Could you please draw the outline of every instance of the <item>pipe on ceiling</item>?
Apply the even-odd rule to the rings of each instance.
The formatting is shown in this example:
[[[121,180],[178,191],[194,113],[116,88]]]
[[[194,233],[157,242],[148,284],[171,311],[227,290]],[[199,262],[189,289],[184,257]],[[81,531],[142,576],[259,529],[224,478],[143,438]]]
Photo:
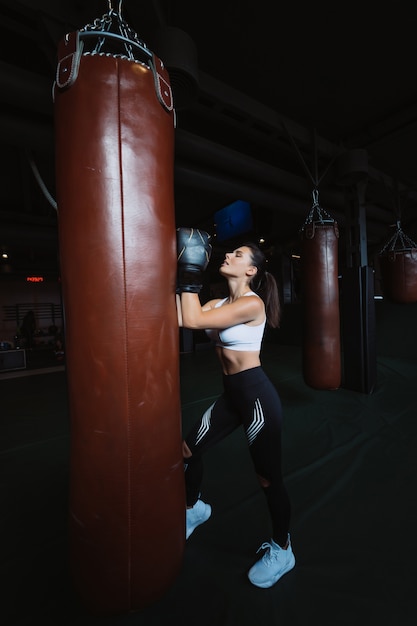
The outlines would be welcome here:
[[[305,204],[310,202],[313,189],[311,182],[303,178],[253,158],[177,128],[175,143],[176,157],[190,159],[194,163],[198,162],[203,165],[233,174],[245,181],[251,180],[253,184],[264,184],[276,189],[289,193],[304,201]],[[330,209],[345,211],[346,204],[343,192],[324,190],[322,197]]]
[[[282,191],[239,178],[235,178],[216,172],[200,169],[176,159],[175,166],[175,183],[186,185],[202,191],[214,192],[219,194],[237,198],[241,198],[260,205],[271,210],[289,214],[292,218],[296,215],[300,217],[300,228],[311,207],[310,197],[304,201]],[[341,223],[344,221],[344,213],[339,211],[332,211],[332,216]]]

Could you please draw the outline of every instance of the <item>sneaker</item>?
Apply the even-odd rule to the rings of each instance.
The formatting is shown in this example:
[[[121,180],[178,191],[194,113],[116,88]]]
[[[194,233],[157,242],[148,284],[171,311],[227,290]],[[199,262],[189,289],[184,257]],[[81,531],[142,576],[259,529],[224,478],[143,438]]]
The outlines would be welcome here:
[[[208,520],[211,515],[211,506],[205,503],[199,499],[192,508],[186,510],[186,538],[187,540],[194,530],[200,525]]]
[[[270,543],[266,542],[262,544],[258,550],[265,549],[266,551],[260,560],[256,562],[248,572],[248,576],[251,583],[257,587],[266,588],[270,587],[276,583],[282,576],[293,568],[295,564],[295,558],[291,547],[290,538],[288,538],[288,549],[283,549],[271,539]]]

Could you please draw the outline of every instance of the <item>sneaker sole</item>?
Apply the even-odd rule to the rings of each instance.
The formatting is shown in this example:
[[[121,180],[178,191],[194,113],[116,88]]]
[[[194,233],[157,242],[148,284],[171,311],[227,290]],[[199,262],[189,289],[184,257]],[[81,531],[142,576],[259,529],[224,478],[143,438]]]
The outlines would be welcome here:
[[[293,554],[292,558],[284,570],[280,571],[276,576],[269,580],[261,583],[255,582],[251,580],[249,574],[248,576],[251,583],[259,588],[268,588],[274,585],[281,577],[294,568],[295,564],[295,558]]]

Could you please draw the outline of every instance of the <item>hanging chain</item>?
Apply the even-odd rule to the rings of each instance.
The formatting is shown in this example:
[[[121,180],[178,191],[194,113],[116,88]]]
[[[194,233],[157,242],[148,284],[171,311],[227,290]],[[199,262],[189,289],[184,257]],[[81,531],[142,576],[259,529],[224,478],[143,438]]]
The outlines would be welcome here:
[[[395,232],[378,254],[382,255],[391,252],[398,252],[405,251],[417,248],[417,244],[409,237],[404,232],[401,226],[401,198],[397,182],[397,196],[396,211],[397,219],[395,224],[396,228]]]
[[[301,229],[302,232],[306,226],[314,222],[318,222],[322,224],[331,222],[331,223],[335,222],[328,212],[320,206],[319,201],[319,194],[318,189],[314,189],[312,193],[313,202],[312,206]]]
[[[106,53],[103,49],[105,43],[111,39],[112,42],[122,46],[123,54],[117,54],[131,60],[136,60],[134,52],[138,46],[145,54],[145,58],[151,56],[151,54],[147,47],[137,34],[127,23],[123,18],[121,14],[122,0],[119,1],[117,10],[113,8],[113,2],[108,0],[108,13],[104,14],[101,18],[96,18],[93,22],[86,25],[79,30],[81,36],[96,33],[97,37],[94,47],[90,51],[86,51],[87,54],[95,54]]]
[[[112,0],[108,0],[109,10],[109,12],[110,14],[113,10],[113,4]],[[122,7],[123,0],[119,0],[118,14],[121,15],[121,5]]]
[[[417,247],[417,245],[411,238],[406,235],[402,229],[401,225],[400,220],[397,220],[396,225],[396,231],[381,250],[380,255],[395,251],[406,251]]]

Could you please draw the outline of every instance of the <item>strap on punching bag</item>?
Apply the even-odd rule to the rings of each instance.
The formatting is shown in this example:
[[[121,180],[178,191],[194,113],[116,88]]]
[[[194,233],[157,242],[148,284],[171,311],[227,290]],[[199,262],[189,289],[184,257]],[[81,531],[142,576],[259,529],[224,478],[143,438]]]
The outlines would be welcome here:
[[[164,65],[131,30],[114,9],[94,23],[66,36],[59,46],[57,74],[54,89],[58,225],[66,342],[66,365],[71,428],[70,457],[69,537],[71,570],[74,586],[86,606],[94,613],[102,615],[138,610],[160,598],[173,582],[181,567],[185,540],[185,496],[181,433],[178,324],[175,303],[176,265],[176,239],[173,186],[174,114],[169,77]]]
[[[313,204],[301,230],[302,248],[301,262],[302,272],[303,347],[303,374],[306,384],[317,389],[337,389],[341,383],[340,311],[339,307],[338,260],[338,245],[339,231],[337,222],[319,205],[317,188],[313,193]]]
[[[67,34],[59,44],[58,51],[58,61],[54,86],[63,89],[71,86],[77,78],[79,65],[82,54],[111,54],[120,58],[125,58],[131,61],[139,62],[150,68],[153,74],[157,96],[160,102],[169,113],[174,110],[172,91],[168,75],[161,60],[154,54],[122,18],[120,10],[122,2],[119,2],[119,9],[117,13],[112,7],[112,2],[109,0],[109,13],[100,19],[96,19],[93,24],[89,24],[78,31]]]

